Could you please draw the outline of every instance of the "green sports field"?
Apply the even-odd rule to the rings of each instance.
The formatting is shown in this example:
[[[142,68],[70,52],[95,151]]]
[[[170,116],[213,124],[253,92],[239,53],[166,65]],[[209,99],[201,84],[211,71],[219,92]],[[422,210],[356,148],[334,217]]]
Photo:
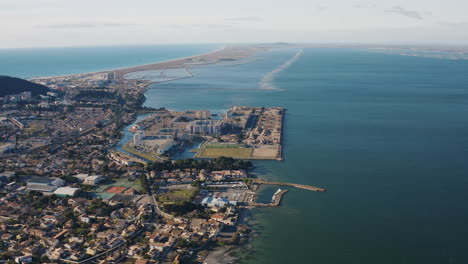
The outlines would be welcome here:
[[[206,148],[199,149],[195,157],[198,158],[215,158],[223,156],[226,157],[230,157],[238,159],[251,159],[252,157],[252,153],[253,149],[251,148],[233,147],[224,148],[208,147],[204,147]]]
[[[244,146],[242,145],[234,144],[230,144],[214,143],[210,143],[212,144],[208,144],[207,143],[206,148],[244,148]]]

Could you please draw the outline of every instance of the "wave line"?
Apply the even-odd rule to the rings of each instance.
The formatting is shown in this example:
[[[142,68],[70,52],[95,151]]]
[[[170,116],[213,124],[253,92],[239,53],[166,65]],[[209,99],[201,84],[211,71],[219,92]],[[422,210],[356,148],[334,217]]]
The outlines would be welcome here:
[[[267,90],[283,90],[283,89],[276,87],[273,83],[275,77],[282,71],[286,69],[296,62],[300,57],[303,53],[303,49],[301,49],[292,57],[284,63],[279,66],[268,73],[263,77],[259,84],[260,85],[260,89]]]

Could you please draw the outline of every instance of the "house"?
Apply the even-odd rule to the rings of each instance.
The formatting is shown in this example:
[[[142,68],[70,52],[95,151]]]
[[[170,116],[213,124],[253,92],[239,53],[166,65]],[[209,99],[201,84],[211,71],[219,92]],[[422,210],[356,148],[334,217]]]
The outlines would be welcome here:
[[[163,243],[150,243],[150,248],[151,248],[155,249],[161,252],[163,252],[166,247],[167,246]]]
[[[130,245],[127,255],[130,256],[134,256],[140,253],[142,250],[141,246],[137,245],[132,245],[131,247]]]
[[[108,244],[109,248],[112,248],[117,246],[125,242],[125,241],[119,238],[115,238],[111,240]]]
[[[23,256],[19,257],[16,257],[15,260],[16,263],[31,263],[33,259],[32,260],[32,256]]]
[[[84,179],[83,184],[88,185],[96,185],[103,181],[104,179],[104,177],[96,175],[92,175],[94,176],[89,176]]]
[[[61,258],[65,251],[65,250],[61,248],[58,248],[53,251],[52,251],[48,254],[50,259],[53,260],[57,260]]]
[[[9,240],[13,237],[13,235],[9,233],[4,233],[3,235],[2,233],[1,239],[4,240],[8,241]]]
[[[207,221],[204,219],[199,218],[196,218],[192,219],[192,220],[190,224],[191,229],[195,231],[199,230],[205,225]]]
[[[97,239],[98,238],[100,238],[104,239],[109,240],[115,237],[115,234],[109,231],[105,232],[100,232],[96,234]]]
[[[86,249],[86,254],[93,256],[97,254],[98,251],[97,248],[93,248],[89,247]]]
[[[89,174],[78,174],[73,177],[77,178],[80,182],[84,182],[84,181],[88,176],[89,178]]]
[[[156,233],[154,233],[150,235],[149,242],[154,243],[158,240],[155,240],[158,238],[158,234]]]
[[[3,171],[5,172],[0,172],[0,180],[4,181],[8,180],[11,176],[12,177],[16,176],[16,172],[12,171]]]
[[[211,214],[211,219],[212,219],[218,222],[223,222],[225,218],[225,215],[223,214],[217,213],[212,215]]]
[[[92,219],[86,215],[83,215],[79,217],[79,221],[83,222],[84,223],[88,223],[88,224],[92,222]]]

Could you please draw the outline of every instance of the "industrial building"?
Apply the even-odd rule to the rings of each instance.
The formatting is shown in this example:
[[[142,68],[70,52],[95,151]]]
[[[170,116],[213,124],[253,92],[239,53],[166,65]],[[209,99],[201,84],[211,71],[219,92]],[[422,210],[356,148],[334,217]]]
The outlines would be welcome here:
[[[224,197],[220,197],[216,198],[212,197],[207,197],[202,200],[201,204],[208,207],[223,207],[227,205],[231,205],[235,206],[237,205],[237,201],[231,201]]]
[[[64,181],[58,178],[42,177],[31,177],[30,179],[25,182],[27,182],[26,189],[30,191],[37,191],[45,193],[50,193],[54,192],[57,188],[62,186],[64,185]]]

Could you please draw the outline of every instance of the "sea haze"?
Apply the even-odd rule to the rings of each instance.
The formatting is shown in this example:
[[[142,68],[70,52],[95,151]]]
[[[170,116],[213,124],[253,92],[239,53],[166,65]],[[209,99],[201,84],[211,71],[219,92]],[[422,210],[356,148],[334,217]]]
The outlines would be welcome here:
[[[221,48],[221,45],[209,44],[198,45],[164,45],[142,46],[111,46],[89,47],[46,48],[34,49],[0,49],[0,74],[24,78],[64,75],[108,70],[152,63],[176,59],[209,52]]]

